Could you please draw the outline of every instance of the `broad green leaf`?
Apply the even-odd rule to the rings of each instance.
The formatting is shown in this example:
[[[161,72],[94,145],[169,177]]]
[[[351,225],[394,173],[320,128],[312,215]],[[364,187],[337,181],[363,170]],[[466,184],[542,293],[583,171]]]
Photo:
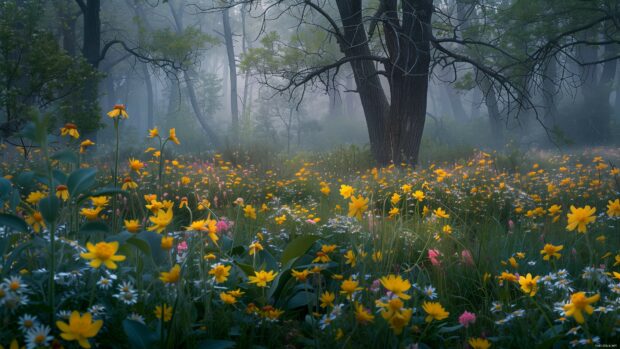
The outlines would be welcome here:
[[[0,213],[0,226],[6,226],[20,232],[27,232],[28,230],[28,225],[24,220],[17,216],[10,214]]]
[[[45,220],[49,223],[55,222],[58,217],[59,213],[60,205],[60,201],[54,194],[42,199],[39,203],[40,212]]]
[[[144,349],[148,349],[153,347],[158,339],[158,337],[155,332],[151,331],[148,327],[141,323],[133,320],[125,319],[122,323],[123,329],[128,339],[131,348]]]
[[[105,223],[100,221],[95,221],[93,222],[88,222],[83,225],[79,228],[79,234],[82,235],[91,235],[101,233],[105,235],[111,232],[111,228]]]
[[[289,261],[302,255],[320,238],[318,236],[310,235],[305,235],[297,238],[289,243],[286,247],[282,253],[280,262],[281,261],[282,265],[286,265]]]
[[[72,172],[69,176],[67,181],[67,185],[69,192],[72,197],[77,197],[91,189],[95,185],[97,170],[94,168],[85,168],[83,169],[78,169]]]

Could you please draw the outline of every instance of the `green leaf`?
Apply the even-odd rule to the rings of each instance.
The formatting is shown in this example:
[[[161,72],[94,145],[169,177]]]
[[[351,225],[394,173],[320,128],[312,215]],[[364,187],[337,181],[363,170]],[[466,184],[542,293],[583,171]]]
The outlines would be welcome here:
[[[463,326],[459,324],[459,325],[450,326],[446,326],[442,327],[437,331],[440,333],[449,333],[454,332],[460,330]]]
[[[90,197],[109,196],[117,195],[119,194],[128,197],[130,193],[126,191],[119,188],[107,187],[105,187],[89,193],[87,193],[77,201],[78,204],[86,199]]]
[[[316,298],[316,294],[312,292],[300,291],[302,292],[298,292],[289,299],[287,303],[287,309],[294,309],[302,307],[306,307],[307,305],[315,302]]]
[[[93,221],[95,222],[88,222],[79,228],[79,234],[82,235],[91,235],[95,234],[102,233],[106,235],[111,232],[111,228],[106,224],[103,222],[97,221]]]
[[[148,243],[153,261],[158,265],[166,262],[166,256],[167,258],[166,252],[161,247],[161,240],[162,236],[154,232],[148,231],[143,231],[131,239],[140,239]]]
[[[133,320],[125,319],[122,323],[123,329],[128,339],[131,348],[146,349],[152,348],[158,339],[156,333],[152,331],[145,325],[139,322]]]
[[[69,163],[77,165],[78,163],[78,158],[77,154],[73,151],[69,149],[65,149],[65,150],[60,151],[50,156],[51,159],[56,160],[67,163]]]
[[[136,236],[132,237],[127,240],[127,243],[135,246],[147,256],[151,257],[151,250],[150,246],[147,241],[144,240]]]
[[[8,197],[12,190],[12,185],[10,181],[3,177],[0,177],[0,200],[4,201]]]
[[[320,238],[318,236],[310,235],[305,235],[297,238],[289,243],[286,247],[282,253],[281,257],[281,261],[282,265],[286,265],[289,261],[302,255]]]
[[[45,220],[49,223],[55,222],[59,215],[60,201],[57,197],[52,194],[52,195],[42,199],[39,203],[40,212]]]
[[[236,347],[236,343],[232,341],[228,340],[222,340],[208,339],[202,341],[198,343],[197,348],[202,349],[228,349]]]
[[[10,214],[0,213],[0,225],[6,226],[20,232],[27,232],[28,230],[28,226],[26,222],[24,220],[17,216]]]
[[[77,197],[91,189],[95,184],[96,177],[97,171],[95,168],[87,168],[83,169],[78,169],[72,172],[69,176],[67,181],[67,185],[69,192],[72,197]]]
[[[35,173],[32,171],[21,172],[16,178],[15,181],[16,184],[25,189],[31,188],[34,183]]]
[[[246,275],[247,276],[253,276],[255,275],[255,271],[253,267],[250,265],[234,261],[235,265],[237,265]]]

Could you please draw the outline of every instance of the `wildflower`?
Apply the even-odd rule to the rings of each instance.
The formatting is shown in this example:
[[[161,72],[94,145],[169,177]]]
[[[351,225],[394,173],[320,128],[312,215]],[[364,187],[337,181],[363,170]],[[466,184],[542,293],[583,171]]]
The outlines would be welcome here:
[[[59,336],[68,341],[78,341],[78,344],[83,348],[90,348],[91,346],[88,339],[96,336],[103,324],[103,320],[92,321],[92,316],[89,312],[82,315],[77,311],[73,311],[69,318],[69,323],[57,320],[56,325],[62,332]]]
[[[446,219],[450,217],[442,208],[438,208],[434,210],[433,209],[433,213],[436,217],[441,218],[446,218]]]
[[[544,248],[540,251],[540,255],[544,255],[543,260],[549,261],[552,257],[558,259],[560,259],[561,255],[560,253],[557,253],[563,249],[563,245],[553,246],[555,245],[549,244],[545,244]]]
[[[471,347],[473,349],[487,349],[491,347],[491,343],[486,339],[482,338],[469,338],[468,343]]]
[[[323,195],[328,196],[330,194],[331,190],[329,186],[325,183],[321,186],[320,190]]]
[[[354,192],[354,190],[352,186],[342,184],[340,188],[340,195],[345,199],[349,199],[352,195]]]
[[[137,159],[131,158],[128,160],[129,164],[129,168],[134,171],[138,173],[145,167],[145,164],[139,160]]]
[[[215,264],[209,272],[209,275],[213,275],[215,279],[216,283],[221,283],[226,282],[230,273],[231,266],[227,266],[220,264]]]
[[[286,222],[286,215],[282,214],[284,215],[278,216],[275,217],[275,222],[279,225],[280,225]]]
[[[436,289],[431,285],[427,285],[422,291],[422,292],[425,296],[431,300],[432,300],[438,297],[437,296]]]
[[[174,243],[174,238],[171,236],[162,236],[160,246],[161,244],[161,248],[165,250],[170,250],[172,247]]]
[[[532,278],[532,276],[529,272],[525,277],[521,276],[518,281],[521,286],[521,290],[525,293],[530,295],[532,298],[537,292],[538,287],[537,283],[540,278],[540,276],[535,276],[537,277]]]
[[[181,182],[183,185],[187,185],[191,183],[191,178],[187,177],[188,176],[184,176],[181,178]]]
[[[345,264],[349,264],[351,267],[355,267],[356,265],[356,258],[355,254],[352,250],[348,250],[344,256],[346,260],[345,263]]]
[[[590,297],[586,297],[585,292],[578,292],[571,295],[570,303],[564,305],[563,307],[566,316],[574,317],[577,323],[581,324],[585,322],[583,311],[584,311],[588,314],[593,314],[594,308],[590,305],[596,302],[600,299],[600,295],[596,294]]]
[[[61,129],[61,136],[69,136],[78,139],[80,135],[75,124],[71,123],[66,123]]]
[[[411,192],[412,188],[412,186],[408,184],[405,184],[401,186],[401,190],[406,194]]]
[[[132,178],[128,177],[127,177],[123,180],[122,189],[123,190],[135,189],[139,186],[138,185]]]
[[[127,258],[122,255],[116,255],[119,247],[118,241],[114,241],[109,243],[101,241],[94,245],[92,243],[88,242],[86,246],[89,252],[79,254],[82,258],[91,260],[90,265],[94,268],[99,268],[103,263],[107,269],[116,269],[117,267],[116,262],[123,261]]]
[[[319,299],[321,303],[320,304],[320,308],[332,307],[334,306],[335,294],[327,291],[322,293]]]
[[[446,311],[440,303],[436,302],[423,302],[422,307],[424,311],[428,314],[425,319],[428,324],[434,320],[441,321],[449,316],[449,312]]]
[[[139,221],[136,219],[132,219],[134,220],[124,220],[124,225],[126,230],[131,233],[136,233],[141,229],[141,225]]]
[[[369,200],[368,198],[364,198],[360,195],[356,198],[352,196],[351,197],[351,201],[349,204],[349,209],[348,216],[351,217],[355,217],[359,220],[363,219],[362,218],[363,213],[368,209],[368,204]]]
[[[171,222],[173,217],[173,212],[171,208],[165,210],[162,209],[158,210],[156,216],[149,217],[149,220],[154,224],[146,229],[150,231],[155,231],[160,234]]]
[[[459,316],[458,320],[461,325],[466,328],[470,325],[476,322],[476,315],[473,313],[466,311],[465,311]]]
[[[69,193],[68,188],[66,185],[58,185],[56,188],[56,197],[63,200],[63,201],[67,201],[69,197]]]
[[[420,190],[416,190],[412,195],[414,199],[415,199],[419,202],[422,202],[425,198],[425,194],[424,192]]]
[[[166,322],[170,321],[172,318],[173,312],[173,308],[170,306],[164,303],[163,306],[156,306],[154,313],[157,319],[162,319],[162,315],[163,317],[163,321]]]
[[[168,272],[161,272],[160,275],[159,279],[166,284],[170,284],[175,283],[180,280],[180,276],[181,268],[179,264],[175,264]]]
[[[307,269],[301,270],[303,271],[298,271],[294,269],[291,272],[292,275],[297,281],[304,282],[306,281],[311,272]]]
[[[112,119],[116,119],[120,117],[125,119],[129,118],[124,104],[116,104],[113,109],[106,114]]]
[[[398,193],[394,193],[391,198],[390,201],[393,206],[395,206],[400,202],[401,198],[401,197]]]
[[[86,219],[91,221],[97,219],[99,214],[102,210],[102,208],[98,207],[96,208],[83,208],[80,210],[80,214],[86,218]]]
[[[246,205],[244,208],[244,215],[246,218],[255,219],[256,219],[256,212],[255,208],[251,205]]]
[[[46,194],[40,191],[36,191],[29,193],[29,194],[26,200],[29,204],[34,205],[38,204],[45,196],[46,198]]]
[[[92,146],[96,144],[89,139],[86,139],[80,143],[80,151],[78,151],[82,154],[85,153],[87,148]]]
[[[42,228],[46,228],[46,227],[43,216],[42,215],[39,211],[34,211],[32,214],[24,216],[27,223],[28,224],[32,227],[35,233],[39,233],[41,229]]]
[[[51,330],[49,326],[39,324],[27,332],[25,341],[28,349],[32,349],[42,347],[48,347],[50,342],[55,338],[50,335]]]
[[[596,218],[594,215],[596,208],[588,206],[581,208],[577,208],[574,206],[570,206],[571,213],[567,214],[568,220],[568,224],[566,228],[568,231],[572,231],[576,229],[580,233],[587,233],[587,225],[594,222]]]
[[[149,136],[147,137],[151,138],[154,138],[158,136],[159,136],[159,131],[157,127],[152,128],[154,129],[150,129],[148,130]]]
[[[607,213],[609,217],[620,217],[620,199],[617,199],[614,201],[609,200],[608,202],[607,209]]]
[[[267,271],[262,270],[260,271],[254,271],[255,275],[253,276],[249,276],[249,283],[254,284],[258,287],[266,287],[268,282],[269,282],[273,281],[278,273],[276,272],[271,271],[267,272]]]
[[[438,250],[434,249],[429,249],[428,252],[428,257],[431,262],[432,265],[435,266],[440,266],[441,264],[441,263],[438,258],[440,256],[440,252]]]
[[[237,299],[233,296],[225,292],[221,292],[219,296],[223,303],[231,305],[236,303]]]
[[[393,218],[398,215],[400,211],[399,208],[395,207],[392,207],[388,213],[389,217],[389,218]]]
[[[374,320],[374,316],[365,308],[364,308],[362,304],[356,304],[355,307],[355,317],[357,321],[361,324],[367,324],[373,321]]]
[[[138,300],[137,293],[132,283],[128,281],[123,281],[118,287],[119,293],[114,295],[114,297],[120,300],[127,305],[131,305],[136,304]]]
[[[263,248],[262,244],[258,241],[254,241],[253,243],[249,245],[249,255],[255,255],[258,251],[262,251],[263,249]]]
[[[389,275],[386,277],[382,277],[380,280],[381,284],[389,291],[395,295],[405,300],[407,300],[412,297],[404,293],[410,289],[411,285],[408,280],[403,280],[400,275]]]
[[[372,259],[374,262],[378,262],[382,261],[383,257],[383,255],[381,251],[377,251],[372,254]]]
[[[262,307],[262,311],[261,315],[265,318],[270,321],[275,321],[285,312],[283,311],[275,308],[269,305]]]
[[[171,128],[169,131],[168,141],[169,140],[173,142],[178,145],[180,144],[180,142],[176,135],[176,130],[175,128]]]
[[[357,286],[360,284],[355,280],[353,280],[349,278],[349,279],[343,281],[341,285],[341,289],[340,294],[345,294],[348,299],[351,299],[352,295],[357,291],[362,289],[363,288]]]

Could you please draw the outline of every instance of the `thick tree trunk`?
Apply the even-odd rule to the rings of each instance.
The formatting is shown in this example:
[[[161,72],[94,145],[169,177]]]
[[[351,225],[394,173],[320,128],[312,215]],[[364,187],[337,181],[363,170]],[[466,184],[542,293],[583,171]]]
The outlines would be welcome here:
[[[224,35],[228,59],[230,86],[230,95],[232,123],[232,134],[233,144],[238,144],[239,124],[238,99],[236,63],[235,58],[233,37],[230,22],[229,9],[225,8],[222,12],[223,19]]]
[[[244,80],[243,95],[242,100],[243,114],[243,118],[250,119],[250,109],[248,103],[249,90],[250,72],[249,68],[245,73]],[[246,4],[244,3],[241,8],[242,30],[242,36],[243,34],[242,43],[242,53],[246,54],[249,47],[250,47],[250,43],[247,36],[246,25]]]
[[[481,90],[484,95],[484,102],[487,108],[489,124],[492,136],[493,137],[491,141],[493,146],[500,148],[504,146],[505,141],[504,136],[504,126],[501,119],[501,115],[498,104],[496,93],[490,81],[485,77],[483,77],[480,83]]]

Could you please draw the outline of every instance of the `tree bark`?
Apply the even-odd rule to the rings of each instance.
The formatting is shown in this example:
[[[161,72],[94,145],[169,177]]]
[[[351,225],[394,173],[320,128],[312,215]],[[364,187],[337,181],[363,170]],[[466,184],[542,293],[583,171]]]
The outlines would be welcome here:
[[[237,144],[239,139],[238,135],[239,133],[239,118],[238,103],[237,80],[236,63],[235,58],[233,37],[230,22],[229,9],[225,8],[222,12],[223,19],[224,35],[228,59],[230,86],[230,100],[231,106],[232,128],[232,134],[233,144]]]

